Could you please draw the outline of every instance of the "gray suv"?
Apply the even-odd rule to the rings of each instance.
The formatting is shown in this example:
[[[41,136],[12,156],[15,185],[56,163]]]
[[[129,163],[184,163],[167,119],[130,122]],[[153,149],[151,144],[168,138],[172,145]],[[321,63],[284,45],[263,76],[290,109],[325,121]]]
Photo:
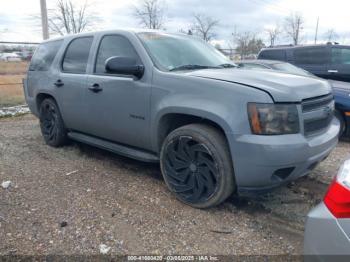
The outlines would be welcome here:
[[[238,68],[212,46],[192,36],[153,31],[116,30],[81,34],[43,42],[33,56],[24,85],[26,100],[31,110],[40,120],[41,131],[47,144],[56,147],[64,145],[69,138],[143,161],[160,162],[162,174],[167,185],[179,200],[194,207],[205,208],[219,204],[234,192],[241,194],[270,189],[306,174],[328,155],[336,145],[339,123],[333,116],[334,103],[329,84],[322,80],[270,71],[250,71]]]

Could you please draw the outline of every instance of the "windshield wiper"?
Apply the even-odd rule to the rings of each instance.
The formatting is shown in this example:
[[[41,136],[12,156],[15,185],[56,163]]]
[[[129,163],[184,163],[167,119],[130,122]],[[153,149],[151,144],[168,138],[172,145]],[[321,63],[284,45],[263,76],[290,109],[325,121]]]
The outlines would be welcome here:
[[[219,67],[226,68],[235,68],[238,66],[233,64],[227,63],[224,64],[220,64]]]
[[[187,65],[183,65],[175,67],[168,71],[188,70],[201,69],[217,68],[221,68],[220,67],[212,66],[199,65],[193,64],[189,64]]]

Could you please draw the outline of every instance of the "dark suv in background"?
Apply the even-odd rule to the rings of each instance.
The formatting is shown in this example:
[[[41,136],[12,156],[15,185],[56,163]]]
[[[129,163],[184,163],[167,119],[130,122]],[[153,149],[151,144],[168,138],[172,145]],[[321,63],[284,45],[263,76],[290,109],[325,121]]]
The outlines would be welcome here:
[[[336,114],[341,123],[341,129],[340,133],[350,137],[350,46],[334,44],[328,44],[324,45],[302,46],[283,46],[271,48],[266,48],[261,50],[258,56],[258,60],[262,62],[269,60],[275,60],[288,62],[313,74],[323,78],[328,79],[332,87],[336,103]],[[249,62],[250,65],[253,62]]]
[[[258,59],[263,59],[285,61],[295,65],[323,78],[336,80],[350,82],[350,46],[334,44],[327,44],[323,45],[303,46],[285,46],[270,48],[266,48],[261,50],[258,56]]]

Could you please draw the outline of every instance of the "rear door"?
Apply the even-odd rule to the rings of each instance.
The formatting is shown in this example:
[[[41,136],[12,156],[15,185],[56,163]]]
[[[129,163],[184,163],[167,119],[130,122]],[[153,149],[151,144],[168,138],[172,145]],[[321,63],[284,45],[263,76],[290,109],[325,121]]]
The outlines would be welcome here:
[[[116,142],[142,148],[147,148],[150,144],[149,134],[150,112],[151,85],[152,73],[151,69],[146,67],[143,77],[139,79],[129,75],[124,75],[107,73],[105,69],[105,63],[108,58],[115,56],[134,57],[138,64],[144,64],[135,48],[131,42],[126,36],[119,34],[108,34],[101,36],[95,56],[92,71],[87,80],[86,97],[87,110],[90,120],[88,130],[89,134]],[[98,86],[99,91],[89,88]]]
[[[93,36],[85,36],[81,37],[75,38],[69,42],[63,55],[63,57],[59,63],[57,72],[50,78],[51,84],[56,90],[55,91],[59,108],[67,128],[80,131],[85,131],[89,121],[85,99],[85,93],[87,76],[86,71],[90,52],[93,40]]]
[[[328,68],[329,76],[330,80],[331,79],[350,82],[350,47],[347,47],[337,46],[336,45],[331,47],[331,62]]]
[[[330,48],[327,46],[318,46],[314,47],[305,47],[295,48],[293,56],[295,65],[304,69],[320,77],[327,78],[328,76],[328,72],[327,68],[330,61]]]

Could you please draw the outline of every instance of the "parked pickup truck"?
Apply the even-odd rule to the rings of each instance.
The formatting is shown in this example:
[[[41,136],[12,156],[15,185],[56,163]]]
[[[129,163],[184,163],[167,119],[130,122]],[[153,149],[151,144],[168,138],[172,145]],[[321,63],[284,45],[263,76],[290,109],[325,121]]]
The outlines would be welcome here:
[[[73,35],[44,42],[38,47],[32,59],[24,86],[26,100],[32,112],[39,118],[42,134],[46,143],[52,147],[63,146],[69,138],[140,160],[160,163],[162,174],[167,185],[177,198],[187,204],[197,208],[206,208],[219,204],[234,192],[240,194],[269,189],[307,174],[321,161],[326,158],[336,145],[339,123],[333,116],[334,102],[329,84],[322,80],[270,71],[251,71],[239,69],[212,46],[192,36],[154,31],[116,30]]]

